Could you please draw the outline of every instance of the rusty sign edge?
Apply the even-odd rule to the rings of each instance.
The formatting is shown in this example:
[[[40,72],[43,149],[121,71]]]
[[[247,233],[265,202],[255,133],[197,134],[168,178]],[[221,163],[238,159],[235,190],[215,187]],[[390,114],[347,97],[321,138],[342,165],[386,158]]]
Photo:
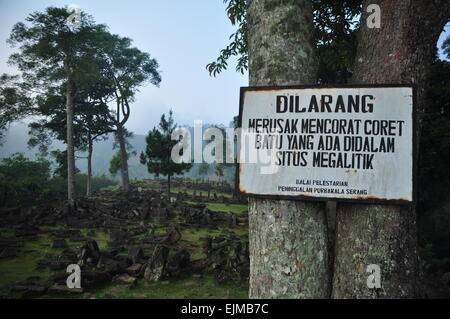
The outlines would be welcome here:
[[[295,196],[291,195],[281,195],[259,194],[250,193],[240,187],[240,179],[241,163],[237,162],[235,177],[235,187],[240,194],[247,197],[278,200],[311,201],[319,201],[317,202],[331,201],[347,203],[386,204],[391,204],[411,206],[416,206],[417,202],[417,112],[416,107],[417,89],[417,85],[413,83],[383,83],[379,84],[353,84],[331,85],[298,85],[276,86],[248,86],[240,87],[239,105],[238,128],[242,127],[242,116],[246,92],[255,91],[279,91],[291,89],[342,89],[377,88],[408,88],[412,89],[412,164],[412,200],[399,199],[379,198],[371,196],[359,196],[359,198],[344,198],[322,197],[299,195]],[[240,154],[240,148],[236,152]]]

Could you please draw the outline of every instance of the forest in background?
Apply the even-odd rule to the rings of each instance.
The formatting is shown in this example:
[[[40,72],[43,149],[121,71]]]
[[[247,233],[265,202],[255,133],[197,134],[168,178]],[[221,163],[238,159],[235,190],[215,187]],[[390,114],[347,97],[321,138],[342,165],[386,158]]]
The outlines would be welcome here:
[[[439,57],[436,50],[427,81],[428,92],[422,126],[418,172],[418,191],[419,199],[417,205],[420,251],[426,269],[445,281],[450,271],[450,198],[447,193],[450,188],[450,100],[450,37],[443,44],[444,58]],[[146,144],[145,137],[137,136],[128,139],[129,144],[125,146],[127,138],[124,120],[130,112],[129,105],[133,103],[134,90],[144,82],[139,75],[134,79],[125,77],[124,84],[130,85],[125,91],[113,80],[127,73],[124,63],[135,52],[125,38],[105,33],[107,40],[105,45],[118,60],[117,70],[112,70],[105,64],[96,76],[107,70],[120,73],[104,83],[101,93],[117,102],[117,113],[111,113],[113,120],[99,124],[116,127],[105,129],[111,134],[118,134],[122,145],[113,150],[113,135],[108,141],[92,143],[94,147],[93,168],[91,191],[87,192],[88,177],[73,170],[77,193],[81,196],[101,189],[118,187],[118,183],[109,172],[110,161],[119,148],[123,154],[144,151]],[[60,157],[60,161],[48,155],[39,159],[17,155],[4,157],[2,152],[0,167],[0,202],[3,209],[15,208],[24,204],[28,205],[55,197],[63,199],[67,192],[67,157]],[[328,8],[332,17],[341,17],[336,19],[318,15],[315,20],[319,66],[317,83],[324,84],[349,83],[356,54],[356,31],[358,27],[357,18],[361,12],[361,1],[350,1],[342,9],[328,1],[312,1],[319,9]],[[41,129],[53,130],[63,146],[65,141],[65,114],[51,115],[56,108],[64,110],[65,105],[64,96],[68,79],[63,77],[56,80],[57,86],[45,87],[49,90],[38,100],[37,115],[50,117],[50,121],[31,127],[35,138],[44,140]],[[225,70],[227,59],[234,55],[242,55],[237,68],[239,72],[246,68],[246,21],[243,17],[242,1],[229,1],[228,14],[232,23],[239,27],[229,47],[222,51],[218,60],[208,65],[208,69],[214,76]],[[9,119],[4,127],[18,119],[30,115],[30,105],[35,97],[23,93],[27,84],[4,75],[0,88],[3,97],[2,112],[13,104],[18,113],[3,112],[3,119]],[[122,175],[122,187],[126,190],[127,179],[154,177],[139,160],[139,155],[133,155],[127,161],[121,161],[117,178]],[[88,86],[81,91],[81,96],[75,95],[74,112],[83,119],[83,105],[98,96],[98,91],[90,92]],[[198,165],[182,173],[173,175],[192,179],[205,178],[208,174],[215,175],[215,168],[207,168],[207,174],[202,174]],[[143,71],[157,83],[158,79],[154,62],[148,60],[151,70],[138,67],[132,71]],[[100,99],[93,103],[100,108],[99,119],[109,112],[103,108],[107,105]],[[16,27],[16,40],[20,42],[21,37],[26,37],[28,32]],[[85,141],[76,141],[80,150],[87,147],[89,140],[86,135]],[[123,52],[117,52],[107,45],[115,42],[122,47]],[[229,167],[226,176],[232,185],[233,168]],[[63,9],[55,13],[60,18],[68,18]],[[86,26],[96,29],[99,25],[89,22]],[[82,172],[86,172],[84,165],[77,165]],[[123,114],[122,120],[113,119],[119,114]],[[145,60],[145,53],[136,53]],[[77,152],[77,156],[85,156],[84,152]],[[92,78],[82,79],[91,84]],[[15,136],[6,137],[9,143]],[[18,59],[25,69],[27,65]],[[35,72],[30,67],[27,72]],[[119,91],[118,98],[113,95]],[[49,51],[43,55],[48,57]]]

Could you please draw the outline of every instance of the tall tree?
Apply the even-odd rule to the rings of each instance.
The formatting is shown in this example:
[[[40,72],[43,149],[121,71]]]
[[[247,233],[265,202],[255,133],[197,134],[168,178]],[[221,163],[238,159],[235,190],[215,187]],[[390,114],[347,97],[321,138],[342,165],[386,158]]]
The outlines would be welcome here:
[[[90,196],[92,189],[92,177],[93,173],[92,166],[93,146],[95,141],[100,140],[104,140],[108,138],[107,134],[113,131],[111,124],[108,119],[109,111],[107,104],[103,103],[99,98],[105,94],[105,88],[101,85],[102,81],[98,81],[95,85],[86,88],[78,94],[79,98],[76,109],[76,118],[80,125],[80,133],[83,137],[83,149],[86,149],[87,153],[87,175],[86,196]]]
[[[120,170],[121,166],[121,155],[120,151],[117,151],[110,160],[109,171],[115,177]]]
[[[104,97],[100,99],[104,104],[111,100],[115,105],[111,111],[109,117],[110,124],[115,127],[114,131],[116,135],[121,155],[121,170],[122,184],[125,191],[129,191],[129,180],[126,144],[125,127],[131,112],[130,104],[134,101],[135,95],[139,88],[148,82],[156,86],[161,82],[161,77],[158,70],[159,65],[155,59],[151,58],[149,54],[131,46],[132,40],[127,38],[105,32],[98,38],[101,44],[101,48],[96,61],[102,66],[104,78],[109,80],[110,93],[109,97]]]
[[[94,85],[88,81],[79,85],[74,100],[74,138],[73,140],[75,151],[87,151],[88,172],[86,189],[87,191],[86,195],[90,196],[91,190],[93,145],[96,140],[107,138],[106,134],[112,131],[108,118],[109,111],[107,105],[99,103],[97,97],[99,93],[98,82]],[[29,141],[29,146],[32,147],[38,146],[42,155],[46,154],[53,138],[60,140],[67,143],[67,124],[65,110],[64,112],[65,99],[63,93],[66,87],[62,86],[54,88],[50,88],[45,94],[38,95],[35,99],[34,113],[40,116],[38,120],[29,124],[31,137]],[[63,167],[67,168],[67,164]]]
[[[258,199],[249,198],[250,277],[250,298],[325,298],[329,296],[329,281],[326,216],[324,203],[299,201]],[[317,66],[313,36],[312,2],[307,0],[287,1],[268,0],[264,1],[248,0],[248,49],[250,86],[314,84],[316,78]]]
[[[345,204],[338,204],[337,220],[336,253],[332,297],[337,298],[398,298],[422,296],[424,292],[421,286],[417,246],[416,213],[414,207],[387,205],[375,205]],[[415,0],[382,0],[377,2],[381,10],[381,28],[370,28],[366,22],[369,16],[366,9],[373,1],[366,0],[364,7],[358,39],[358,49],[354,74],[352,82],[372,84],[383,83],[413,83],[417,85],[416,106],[419,119],[419,127],[415,135],[419,136],[421,117],[426,106],[425,97],[427,72],[432,61],[437,40],[445,24],[450,19],[450,2],[446,0],[429,1]],[[381,289],[367,289],[367,267],[371,264],[377,264],[381,269]]]
[[[119,148],[119,149],[113,156],[110,161],[110,165],[109,170],[112,175],[116,176],[116,175],[122,168],[122,153],[119,146],[120,145],[119,140],[117,133],[116,134],[115,132],[114,137],[113,149],[115,149]],[[134,133],[130,132],[125,128],[124,129],[123,137],[125,141],[125,142],[127,161],[129,160],[130,156],[131,155],[136,156],[137,152],[133,150],[133,146],[130,141],[130,139],[134,137]]]
[[[67,176],[67,151],[54,150],[50,152],[51,157],[53,157],[55,161],[57,166],[54,171],[54,175],[58,176],[65,179]],[[79,173],[79,169],[75,167],[75,174]]]
[[[172,134],[178,126],[173,119],[173,114],[171,110],[167,119],[164,113],[162,116],[158,128],[155,127],[152,131],[150,131],[146,139],[146,143],[147,143],[145,151],[141,153],[140,158],[142,164],[146,164],[149,172],[153,174],[167,176],[168,186],[167,190],[168,192],[168,198],[170,198],[171,181],[171,177],[177,174],[180,174],[188,170],[192,167],[192,163],[182,163],[180,164],[174,163],[171,157],[172,149],[178,142],[172,139]]]
[[[13,45],[20,45],[20,52],[10,56],[10,62],[16,65],[23,74],[24,79],[34,87],[46,90],[52,86],[64,83],[66,99],[67,142],[68,182],[68,201],[73,207],[75,199],[75,169],[73,120],[74,122],[74,99],[80,78],[85,79],[90,73],[93,52],[96,42],[95,34],[106,29],[101,25],[96,25],[92,18],[81,12],[80,17],[80,26],[73,30],[67,22],[70,14],[66,8],[49,7],[43,12],[36,12],[29,15],[27,19],[28,24],[18,22],[13,28],[9,41]]]

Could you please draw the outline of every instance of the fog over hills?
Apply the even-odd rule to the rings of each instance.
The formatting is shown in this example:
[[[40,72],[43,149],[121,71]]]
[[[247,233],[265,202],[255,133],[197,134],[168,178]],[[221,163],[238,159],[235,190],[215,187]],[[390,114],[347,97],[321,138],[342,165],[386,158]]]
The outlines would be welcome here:
[[[29,139],[28,130],[28,124],[24,123],[14,123],[9,129],[3,140],[3,145],[0,145],[0,159],[8,157],[16,153],[21,153],[26,157],[30,159],[35,159],[40,157],[38,148],[29,148],[27,143]],[[114,137],[110,134],[107,140],[95,142],[92,162],[93,168],[93,175],[96,176],[104,175],[111,176],[109,172],[109,164],[111,159],[118,149],[113,149]],[[145,149],[146,143],[146,136],[142,135],[135,135],[129,141],[137,155],[129,158],[129,175],[130,179],[141,179],[154,178],[154,174],[149,174],[146,166],[141,164],[139,160],[139,154]],[[83,173],[87,173],[87,159],[83,158],[88,155],[83,152],[76,152],[76,167]],[[198,178],[198,168],[200,164],[193,164],[193,168],[188,172],[184,173],[184,178]],[[234,168],[229,167],[224,169],[225,178],[232,184],[235,173]],[[65,144],[58,140],[54,140],[49,150],[65,150]],[[217,180],[212,164],[207,175],[201,178],[212,180]],[[50,155],[45,159],[50,160],[54,166],[54,159]],[[192,137],[194,136],[192,127],[189,128]],[[120,180],[120,173],[118,173],[115,179]],[[194,145],[192,144],[192,152]]]
[[[15,153],[22,153],[26,157],[30,159],[36,159],[39,155],[38,148],[29,148],[27,143],[29,139],[28,133],[29,129],[26,123],[13,123],[5,136],[4,142],[0,149],[0,158],[9,157]],[[105,175],[110,175],[109,170],[109,162],[118,149],[113,149],[114,137],[110,135],[106,141],[99,141],[94,144],[93,161],[92,159],[93,169],[94,176]],[[132,156],[129,161],[129,169],[130,179],[139,179],[153,177],[147,172],[147,168],[139,162],[139,153],[144,150],[146,144],[144,135],[135,135],[130,141],[134,151],[138,152],[138,156]],[[87,160],[84,158],[76,158],[76,167],[83,173],[87,173]],[[65,144],[58,140],[54,140],[51,146],[50,150],[54,150],[58,149],[65,150]],[[86,157],[86,154],[82,152],[77,152],[76,157]],[[47,159],[54,162],[50,155]],[[118,174],[117,178],[121,177]]]

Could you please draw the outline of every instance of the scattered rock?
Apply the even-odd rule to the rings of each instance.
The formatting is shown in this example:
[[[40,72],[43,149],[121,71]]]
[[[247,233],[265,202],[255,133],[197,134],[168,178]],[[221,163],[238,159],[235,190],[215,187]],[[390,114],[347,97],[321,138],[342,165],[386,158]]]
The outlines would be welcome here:
[[[49,288],[48,291],[50,293],[58,294],[62,293],[67,294],[78,294],[83,293],[83,288],[68,288],[67,285],[55,284]]]
[[[65,270],[68,264],[64,262],[56,261],[51,261],[48,265],[49,268],[54,271]]]
[[[0,253],[0,258],[12,258],[17,256],[17,249],[15,248],[4,248]]]
[[[120,230],[116,231],[113,231],[110,236],[110,240],[108,241],[108,245],[111,247],[116,247],[127,243],[127,234],[124,232]]]
[[[183,247],[183,248],[171,255],[168,259],[165,271],[166,276],[170,277],[174,277],[179,276],[182,272],[184,270],[190,265],[190,255],[187,249]]]
[[[177,227],[172,227],[165,237],[162,241],[161,243],[164,244],[174,245],[175,244],[182,238],[181,232],[179,231]]]
[[[118,275],[114,277],[112,281],[129,285],[130,288],[136,284],[137,283],[137,279],[127,274],[121,274],[123,275]]]
[[[82,287],[89,287],[97,285],[108,283],[111,281],[111,274],[105,271],[83,271],[81,278],[82,280]]]
[[[123,293],[122,292],[119,288],[113,288],[105,294],[107,295],[105,296],[116,298],[121,297],[119,296]]]
[[[189,287],[194,286],[198,286],[198,283],[194,281],[188,281],[184,283],[183,282],[183,286]]]
[[[82,246],[78,255],[78,260],[79,258],[78,265],[83,266],[87,264],[97,264],[100,257],[100,252],[98,246],[98,245],[95,240],[91,240],[86,243],[86,244]]]
[[[131,275],[133,275],[137,274],[141,271],[142,267],[142,264],[134,264],[132,265],[126,269],[127,273]]]
[[[142,248],[140,247],[130,247],[128,252],[128,256],[134,265],[135,264],[141,262],[144,258],[144,254]]]
[[[236,238],[230,239],[235,232],[222,232],[222,238],[208,238],[203,246],[207,258],[192,260],[189,251],[197,249],[201,244],[187,243],[182,237],[181,229],[216,229],[226,227],[237,227],[249,219],[245,214],[235,214],[228,212],[214,212],[207,209],[205,204],[187,204],[186,201],[201,201],[206,203],[213,190],[223,193],[228,191],[224,185],[216,184],[213,189],[206,183],[182,183],[173,185],[181,189],[197,189],[195,198],[185,192],[179,192],[171,203],[161,192],[146,189],[127,193],[102,191],[96,194],[94,199],[79,199],[73,209],[59,201],[52,201],[37,207],[27,207],[6,212],[0,215],[0,226],[14,230],[16,237],[4,238],[12,235],[9,231],[2,233],[0,240],[0,258],[11,258],[28,252],[19,249],[26,242],[43,238],[43,233],[53,239],[49,243],[52,248],[63,250],[44,254],[41,260],[37,261],[37,269],[48,269],[59,272],[43,284],[39,277],[30,277],[27,281],[14,286],[15,291],[20,292],[25,296],[37,296],[46,292],[55,293],[81,293],[82,289],[68,289],[66,285],[67,275],[65,270],[68,264],[78,264],[82,269],[82,287],[86,288],[115,281],[132,286],[142,277],[151,283],[156,282],[170,283],[166,280],[188,272],[193,272],[192,278],[202,278],[201,272],[213,271],[218,279],[223,280],[247,278],[249,265],[248,258],[248,245]],[[105,232],[110,234],[108,250],[100,250],[97,241],[86,239],[82,235],[91,237]],[[84,241],[85,245],[69,248],[67,240],[74,242]],[[58,226],[58,229],[50,229],[40,226]],[[215,193],[216,201],[222,200]],[[232,199],[226,198],[227,202],[234,203]],[[194,280],[185,285],[194,285]],[[81,228],[90,230],[85,233]],[[87,299],[92,296],[86,293]],[[165,229],[165,234],[159,231]]]
[[[147,281],[152,282],[158,282],[163,278],[165,271],[168,254],[168,248],[158,244],[155,248],[152,254],[147,263],[147,265],[144,273],[144,277]]]
[[[442,279],[442,283],[447,286],[450,286],[450,272],[446,272],[448,273],[444,273],[441,278]]]
[[[53,241],[51,245],[51,248],[61,249],[63,248],[67,248],[68,246],[65,240],[63,239],[57,239],[53,240]]]

